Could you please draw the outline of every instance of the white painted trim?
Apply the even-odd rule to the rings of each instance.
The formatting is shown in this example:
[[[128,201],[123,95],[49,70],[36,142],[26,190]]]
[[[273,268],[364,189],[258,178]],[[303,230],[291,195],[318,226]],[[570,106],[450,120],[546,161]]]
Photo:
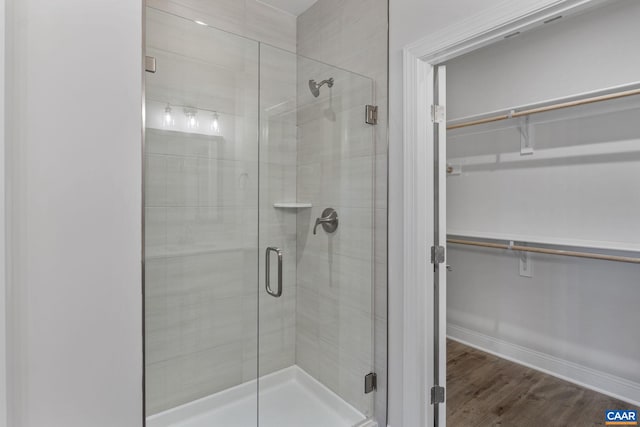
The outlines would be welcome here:
[[[635,382],[600,371],[553,356],[524,347],[455,325],[449,325],[447,329],[449,338],[453,340],[499,357],[539,371],[626,402],[634,406],[640,406],[640,383]]]
[[[433,100],[432,85],[433,71],[431,67],[405,50],[404,63],[404,87],[405,99],[404,130],[404,245],[403,276],[404,289],[403,308],[403,396],[402,401],[403,425],[408,426],[417,426],[426,425],[426,420],[434,417],[427,393],[427,385],[433,382],[433,358],[428,356],[433,353],[433,339],[427,338],[433,335],[433,316],[428,315],[433,312],[433,274],[429,274],[428,264],[430,255],[427,250],[433,245],[433,174],[429,172],[433,163],[433,145],[428,143],[433,134],[433,125],[429,120],[425,120],[419,112],[426,112]]]
[[[501,40],[507,35],[518,31],[523,32],[543,24],[546,20],[559,15],[567,16],[583,11],[611,0],[519,0],[505,2],[496,7],[489,8],[478,14],[472,16],[433,34],[410,44],[405,47],[413,55],[430,64],[437,64]]]
[[[433,242],[433,130],[430,113],[433,66],[455,57],[503,39],[505,35],[518,31],[523,32],[543,24],[545,20],[559,15],[568,16],[603,3],[609,0],[513,0],[504,2],[408,45],[403,50],[403,98],[404,102],[403,139],[404,156],[403,161],[404,222],[403,227],[404,249],[403,272],[404,295],[403,302],[403,380],[402,393],[404,426],[422,426],[433,425],[433,411],[426,394],[432,385],[433,373],[433,297],[433,273],[426,266],[431,255],[427,253]],[[446,335],[446,321],[440,321],[441,339]],[[446,369],[446,359],[441,359],[441,373]],[[446,295],[446,282],[440,291]]]
[[[438,173],[439,208],[438,212],[439,218],[439,238],[438,245],[445,248],[445,255],[447,248],[447,225],[446,216],[447,196],[446,192],[447,184],[447,172],[446,174],[447,151],[446,108],[443,121],[438,127],[438,162],[439,166]],[[440,333],[438,338],[439,358],[439,386],[446,386],[446,362],[447,358],[446,347],[447,291],[447,271],[446,264],[439,267],[438,272],[438,278],[439,288],[438,297],[439,315],[438,321]],[[438,91],[438,103],[446,107],[447,102],[446,91],[446,67],[442,65],[438,67],[438,79],[437,83]],[[441,425],[446,426],[447,403],[445,398],[445,402],[440,405],[438,418]]]
[[[5,57],[6,7],[5,0],[0,0],[0,427],[7,427],[7,356],[6,352],[7,348],[6,320],[7,316],[6,309],[6,238],[5,229],[6,225],[5,208],[5,185],[6,183],[5,156]]]

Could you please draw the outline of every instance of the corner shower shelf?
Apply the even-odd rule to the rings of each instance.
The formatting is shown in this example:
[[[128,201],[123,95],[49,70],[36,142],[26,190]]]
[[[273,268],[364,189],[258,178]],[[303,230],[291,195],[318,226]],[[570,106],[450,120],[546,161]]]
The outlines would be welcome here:
[[[294,209],[311,208],[313,204],[309,203],[302,203],[288,202],[285,202],[281,203],[274,203],[274,208],[290,209]]]

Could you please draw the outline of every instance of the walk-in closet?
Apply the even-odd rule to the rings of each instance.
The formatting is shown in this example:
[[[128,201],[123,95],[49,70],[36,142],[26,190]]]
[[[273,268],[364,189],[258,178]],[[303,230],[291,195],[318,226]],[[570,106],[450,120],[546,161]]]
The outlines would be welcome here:
[[[640,149],[640,1],[613,1],[572,16],[555,16],[528,32],[505,34],[504,40],[446,62],[447,128],[446,142],[447,300],[447,424],[451,426],[528,425],[604,425],[605,409],[637,409],[640,404]]]

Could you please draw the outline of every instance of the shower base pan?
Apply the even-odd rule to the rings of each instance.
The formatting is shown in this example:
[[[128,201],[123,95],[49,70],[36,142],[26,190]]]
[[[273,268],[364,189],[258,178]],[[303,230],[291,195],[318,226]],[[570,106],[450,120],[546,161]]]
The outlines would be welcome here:
[[[378,427],[377,422],[370,420],[330,390],[297,366],[292,366],[260,378],[260,427]],[[152,416],[147,418],[146,427],[248,427],[256,425],[256,381],[254,380]]]

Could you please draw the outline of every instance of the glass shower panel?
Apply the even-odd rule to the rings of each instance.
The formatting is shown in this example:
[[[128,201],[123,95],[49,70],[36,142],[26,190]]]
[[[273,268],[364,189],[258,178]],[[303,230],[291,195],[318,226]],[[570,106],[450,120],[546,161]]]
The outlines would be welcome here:
[[[221,413],[211,418],[210,426],[251,426],[257,423],[256,378],[256,325],[258,213],[258,43],[153,9],[147,8],[147,55],[155,57],[158,71],[146,74],[145,204],[145,357],[147,426],[174,425],[170,418],[199,399],[218,395],[211,404],[212,408],[224,406],[224,399],[231,387],[244,408],[228,419]],[[183,407],[169,416],[166,411],[177,407]]]
[[[266,45],[260,44],[260,192],[259,247],[260,251],[259,328],[259,426],[313,425],[351,426],[373,416],[373,393],[364,393],[365,376],[373,371],[373,259],[374,127],[365,123],[365,105],[373,103],[373,83],[371,79]],[[336,213],[330,216],[329,207]]]
[[[178,425],[237,426],[297,426],[301,425],[352,426],[373,416],[373,392],[365,393],[365,377],[373,371],[373,263],[374,128],[365,122],[365,106],[373,103],[373,81],[368,78],[148,7],[147,12],[147,55],[156,58],[156,73],[146,75],[145,212],[145,356],[147,427]]]

